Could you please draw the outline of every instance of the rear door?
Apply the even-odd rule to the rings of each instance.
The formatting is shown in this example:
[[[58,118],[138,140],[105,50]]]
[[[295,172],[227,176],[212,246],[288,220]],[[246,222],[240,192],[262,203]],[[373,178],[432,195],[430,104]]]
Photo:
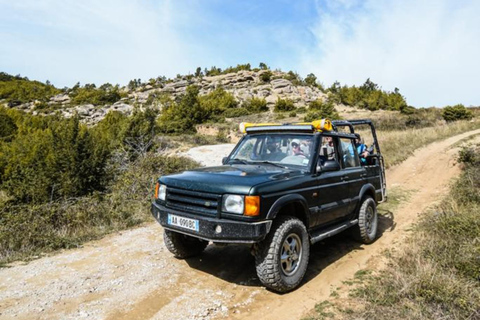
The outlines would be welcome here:
[[[352,213],[355,209],[360,199],[359,198],[360,191],[365,183],[367,173],[365,167],[361,166],[361,164],[354,139],[341,137],[340,142],[339,149],[341,166],[343,171],[342,180],[345,184],[344,189],[346,196],[344,200],[347,204],[344,210],[338,213],[337,219],[344,218]]]

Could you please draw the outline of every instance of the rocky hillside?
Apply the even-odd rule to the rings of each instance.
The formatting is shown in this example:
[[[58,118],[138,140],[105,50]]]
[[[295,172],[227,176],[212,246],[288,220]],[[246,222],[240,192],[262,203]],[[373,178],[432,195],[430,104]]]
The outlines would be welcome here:
[[[206,95],[221,86],[238,100],[239,104],[251,98],[264,98],[271,109],[278,99],[291,99],[297,107],[306,106],[311,102],[319,99],[323,99],[327,96],[318,87],[304,85],[298,81],[290,81],[292,75],[279,71],[262,70],[254,71],[243,70],[236,72],[214,76],[185,76],[167,80],[158,80],[147,83],[140,83],[136,89],[131,89],[123,86],[120,91],[124,97],[112,104],[101,105],[85,104],[75,105],[68,91],[54,96],[47,103],[47,108],[38,108],[38,101],[21,104],[13,107],[35,114],[41,113],[50,114],[59,111],[66,117],[71,117],[75,112],[79,114],[82,120],[89,124],[94,124],[102,120],[109,111],[114,110],[126,114],[130,114],[135,106],[142,108],[149,104],[149,98],[168,93],[174,99],[185,93],[187,87],[191,85],[199,86],[200,95]],[[154,106],[161,109],[162,105],[158,104]]]

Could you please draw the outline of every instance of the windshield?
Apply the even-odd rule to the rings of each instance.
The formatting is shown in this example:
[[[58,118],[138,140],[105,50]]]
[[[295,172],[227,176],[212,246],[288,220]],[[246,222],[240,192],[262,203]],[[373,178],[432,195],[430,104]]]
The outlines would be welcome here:
[[[280,133],[278,134],[262,134],[246,136],[230,158],[229,163],[231,164],[236,162],[243,163],[253,163],[264,162],[285,167],[296,166],[300,166],[307,170],[313,156],[313,135]]]

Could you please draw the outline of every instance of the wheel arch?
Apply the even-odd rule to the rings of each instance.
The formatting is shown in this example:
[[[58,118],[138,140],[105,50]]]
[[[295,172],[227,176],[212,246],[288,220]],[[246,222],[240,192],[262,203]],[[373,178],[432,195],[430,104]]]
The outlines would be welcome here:
[[[365,196],[371,196],[376,203],[375,189],[373,185],[369,183],[367,184],[365,184],[361,189],[359,193],[359,201],[361,202],[362,198],[363,200]]]
[[[274,202],[269,211],[266,218],[272,220],[274,220],[277,216],[288,215],[293,216],[297,218],[302,221],[307,229],[309,228],[310,218],[308,214],[309,211],[306,199],[298,194],[289,194],[281,197]]]

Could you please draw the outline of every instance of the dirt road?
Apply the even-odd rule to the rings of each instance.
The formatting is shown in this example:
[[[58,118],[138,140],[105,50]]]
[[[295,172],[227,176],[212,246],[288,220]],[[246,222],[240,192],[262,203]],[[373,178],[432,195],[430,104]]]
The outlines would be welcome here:
[[[401,188],[406,191],[412,191],[410,197],[392,212],[387,212],[380,221],[381,237],[373,244],[366,246],[357,244],[344,235],[339,235],[313,246],[308,270],[302,286],[292,293],[279,295],[263,289],[255,273],[254,262],[248,247],[236,246],[219,247],[210,245],[200,257],[182,261],[174,258],[169,254],[162,241],[162,228],[155,222],[142,227],[112,235],[101,240],[88,243],[82,248],[66,251],[25,264],[18,264],[10,268],[0,269],[0,319],[209,319],[218,318],[241,319],[299,319],[318,302],[328,298],[330,292],[352,277],[360,269],[381,267],[383,260],[381,253],[386,249],[400,245],[408,233],[409,228],[418,218],[418,214],[439,199],[448,189],[448,182],[460,171],[455,164],[456,148],[461,140],[474,134],[480,134],[479,129],[444,140],[417,151],[415,155],[400,165],[387,171],[387,179],[390,189]],[[199,153],[211,158],[208,150]]]

